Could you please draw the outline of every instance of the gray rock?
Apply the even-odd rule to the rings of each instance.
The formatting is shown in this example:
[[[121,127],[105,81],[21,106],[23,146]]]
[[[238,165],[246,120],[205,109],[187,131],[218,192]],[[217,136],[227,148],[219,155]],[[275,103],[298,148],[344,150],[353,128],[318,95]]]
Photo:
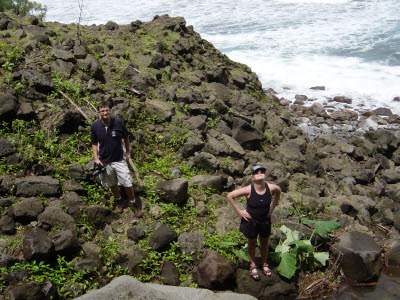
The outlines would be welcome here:
[[[247,122],[241,119],[235,118],[232,131],[232,136],[244,149],[249,150],[257,150],[260,146],[260,144],[263,140],[263,134],[259,131],[253,127]]]
[[[15,185],[16,189],[16,196],[21,197],[28,197],[41,195],[46,196],[57,196],[60,192],[60,181],[49,176],[28,176],[28,177],[16,179]]]
[[[225,290],[234,287],[234,276],[235,270],[232,265],[231,261],[223,257],[214,251],[206,250],[204,253],[203,259],[200,262],[193,270],[192,274],[194,279],[198,286],[210,289],[221,290]]]
[[[359,282],[365,282],[376,278],[379,274],[382,267],[381,262],[381,250],[379,245],[367,234],[355,231],[348,232],[339,237],[336,247],[338,252],[343,255],[342,266],[344,273],[349,280]]]
[[[75,220],[79,219],[82,213],[82,209],[87,206],[86,202],[82,200],[78,194],[74,192],[70,192],[65,194],[64,199],[64,203],[66,204],[62,204],[67,208],[67,213],[72,216]]]
[[[84,208],[87,213],[87,222],[92,224],[97,227],[102,228],[104,228],[106,224],[107,224],[111,223],[113,219],[111,211],[107,208],[103,206],[99,205],[92,205]]]
[[[75,222],[72,216],[64,212],[60,209],[57,207],[46,207],[46,208],[43,213],[42,213],[38,216],[38,220],[43,223],[48,225],[66,230],[70,230],[74,232],[75,232],[76,228]]]
[[[13,154],[16,152],[16,148],[6,139],[1,136],[0,137],[0,158]]]
[[[85,169],[81,166],[76,164],[73,164],[69,166],[67,174],[71,177],[78,180],[82,180],[86,179],[87,175],[86,177]]]
[[[31,300],[40,300],[44,299],[43,296],[41,284],[38,282],[24,282],[8,290],[8,295],[9,299],[13,299],[18,300],[22,299]]]
[[[181,234],[180,234],[178,238],[178,242],[182,251],[183,252],[189,255],[190,255],[193,251],[195,255],[200,253],[204,247],[203,241],[204,242],[205,241],[205,237],[203,233],[199,232],[186,232]]]
[[[50,93],[53,89],[55,87],[55,83],[47,76],[41,73],[27,69],[22,71],[22,76],[26,81],[27,83],[31,85],[39,92],[46,93]]]
[[[30,260],[37,260],[41,261],[50,259],[52,255],[54,250],[54,246],[52,241],[48,235],[47,232],[39,228],[28,230],[23,233],[23,255],[25,259]]]
[[[217,217],[216,226],[215,224],[216,232],[221,235],[226,234],[233,230],[238,230],[241,218],[234,208],[230,205],[228,206],[222,207],[216,210],[215,211],[214,213]],[[244,206],[242,203],[238,203],[239,207],[244,208]],[[228,201],[227,198],[226,201]]]
[[[197,175],[193,177],[192,177],[189,183],[190,186],[195,185],[199,186],[200,187],[213,189],[217,191],[222,191],[223,188],[226,183],[226,179],[224,176],[220,175]]]
[[[132,300],[147,299],[170,300],[185,300],[189,299],[194,300],[253,300],[257,299],[249,295],[236,294],[231,292],[215,293],[207,289],[203,289],[183,287],[175,287],[156,284],[142,283],[133,277],[127,276],[122,276],[113,280],[112,282],[101,289],[97,290],[93,290],[82,296],[75,299],[78,300],[98,300],[121,299]]]
[[[71,134],[77,132],[79,128],[79,126],[83,126],[85,123],[85,119],[82,115],[81,113],[76,110],[67,110],[67,111],[60,112],[62,113],[57,117],[56,125],[55,126],[59,133],[60,134]]]
[[[87,72],[91,74],[91,77],[100,80],[104,79],[103,78],[103,72],[102,68],[100,64],[96,58],[90,55],[86,55],[88,56],[84,59],[78,59],[77,66],[78,67],[87,71]]]
[[[400,266],[400,242],[398,242],[393,246],[391,247],[387,254],[388,264],[394,266]]]
[[[5,94],[0,94],[0,121],[6,121],[8,122],[14,119],[17,113],[18,109],[18,103],[17,99],[14,95],[7,93]],[[5,154],[1,155],[0,156],[5,156],[3,155]],[[0,138],[4,139],[3,137]]]
[[[74,54],[70,51],[59,49],[53,48],[50,53],[52,57],[62,60],[66,62],[70,62],[74,63],[76,60]]]
[[[390,184],[394,184],[400,182],[400,171],[396,169],[395,170],[391,169],[387,169],[389,170],[383,170],[381,173],[381,178],[386,181],[386,182]]]
[[[179,272],[177,268],[173,262],[171,261],[165,261],[163,264],[161,271],[161,275],[163,284],[173,286],[179,286],[180,283],[179,278]]]
[[[259,272],[261,279],[260,281],[254,281],[249,275],[249,270],[238,269],[236,273],[237,292],[240,293],[252,295],[258,299],[296,299],[297,293],[295,282],[286,282],[280,279],[280,277],[274,272],[272,272],[272,275],[267,277],[263,275]]]
[[[63,182],[63,191],[68,193],[69,192],[74,192],[77,194],[83,195],[86,191],[86,189],[77,181],[73,179],[68,179]]]
[[[201,169],[205,169],[204,170],[213,172],[217,170],[219,165],[218,159],[213,155],[209,153],[205,152],[201,152],[193,158],[193,161],[195,165]]]
[[[163,121],[164,122],[170,120],[175,113],[175,107],[173,104],[166,102],[158,100],[147,100],[146,103],[146,112],[150,115],[155,115],[159,121]]]
[[[5,215],[1,217],[0,222],[0,232],[3,234],[10,235],[14,235],[16,232],[16,226],[14,221],[13,218],[10,217],[6,215]]]
[[[50,67],[51,71],[61,73],[59,74],[64,74],[68,77],[73,73],[75,69],[75,65],[71,62],[68,62],[61,59],[56,59],[58,60],[53,61],[50,63]]]
[[[203,115],[199,115],[197,116],[193,116],[188,119],[187,122],[192,130],[195,129],[202,131],[206,129],[207,125],[206,121],[207,119],[207,117]]]
[[[224,134],[222,134],[215,138],[210,135],[207,135],[207,142],[205,146],[204,150],[216,156],[232,156],[238,158],[242,158],[245,152],[241,145],[233,138]]]
[[[127,230],[127,234],[128,238],[136,242],[143,238],[145,235],[146,230],[150,229],[149,228],[148,226],[144,225],[142,226],[136,226]]]
[[[158,183],[157,185],[152,188],[155,191],[160,194],[161,200],[166,202],[178,204],[178,205],[182,204],[187,200],[188,194],[187,195],[188,189],[188,182],[185,178],[181,178]]]
[[[74,231],[69,230],[66,230],[62,231],[56,232],[50,235],[51,240],[52,240],[54,245],[55,251],[58,255],[70,257],[77,253],[77,252],[81,250],[81,247],[77,238]]]
[[[43,201],[37,198],[29,198],[23,200],[16,204],[11,208],[11,213],[17,221],[23,221],[24,223],[29,222],[33,220],[36,220],[38,216],[44,209]]]
[[[152,250],[159,251],[163,250],[169,247],[169,245],[172,241],[176,241],[178,237],[177,233],[172,229],[169,226],[162,224],[152,233],[149,239],[149,243],[148,243]]]
[[[31,103],[29,103],[23,102],[25,103],[21,103],[17,113],[17,117],[26,120],[36,119],[36,114],[33,108]]]
[[[120,266],[123,268],[127,268],[130,275],[135,276],[136,276],[142,272],[142,270],[140,266],[145,258],[147,254],[144,252],[138,249],[129,249],[120,256],[115,260],[115,264]]]
[[[186,141],[183,146],[182,150],[182,154],[184,157],[188,157],[192,155],[196,152],[201,150],[203,148],[204,144],[204,142],[199,138],[195,136],[190,136]]]
[[[105,25],[105,28],[108,30],[115,30],[119,28],[119,25],[116,23],[112,21],[108,21]]]

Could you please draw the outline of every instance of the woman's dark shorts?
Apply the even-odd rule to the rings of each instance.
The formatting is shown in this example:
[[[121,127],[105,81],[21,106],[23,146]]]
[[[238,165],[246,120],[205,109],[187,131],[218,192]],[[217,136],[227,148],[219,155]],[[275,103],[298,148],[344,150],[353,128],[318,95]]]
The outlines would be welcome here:
[[[271,223],[270,218],[265,219],[261,220],[249,219],[247,222],[243,217],[240,224],[239,231],[243,233],[243,234],[246,238],[251,239],[257,238],[258,234],[261,237],[265,238],[270,236],[271,232]]]

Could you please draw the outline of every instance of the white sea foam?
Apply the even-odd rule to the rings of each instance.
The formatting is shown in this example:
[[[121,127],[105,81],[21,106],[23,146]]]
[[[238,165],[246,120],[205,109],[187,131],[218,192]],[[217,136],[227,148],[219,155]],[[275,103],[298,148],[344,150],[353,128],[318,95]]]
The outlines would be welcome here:
[[[397,0],[254,0],[250,1],[238,0],[204,0],[200,1],[184,0],[169,1],[163,0],[146,1],[126,0],[111,1],[101,0],[84,0],[82,25],[103,24],[110,20],[123,24],[127,24],[135,20],[149,21],[157,14],[161,15],[167,13],[171,16],[183,16],[189,25],[194,25],[195,30],[234,60],[247,64],[258,73],[265,89],[271,87],[280,92],[280,96],[293,100],[295,94],[305,94],[322,102],[335,95],[344,95],[352,98],[355,106],[362,104],[371,109],[381,106],[389,107],[395,112],[400,114],[400,106],[393,102],[393,98],[400,95],[400,56],[395,52],[400,50],[400,25],[398,21],[400,6]],[[68,23],[77,22],[79,13],[77,0],[36,0],[49,6],[46,20]],[[313,91],[308,88],[321,84],[326,87],[326,91]],[[290,90],[282,89],[289,86]]]

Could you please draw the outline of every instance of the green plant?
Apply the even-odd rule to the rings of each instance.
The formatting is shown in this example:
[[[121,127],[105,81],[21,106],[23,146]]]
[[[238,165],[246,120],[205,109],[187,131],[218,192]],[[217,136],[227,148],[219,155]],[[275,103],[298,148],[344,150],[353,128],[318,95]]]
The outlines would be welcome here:
[[[11,268],[0,268],[0,275],[6,274],[14,270],[23,269],[27,271],[29,276],[29,280],[33,281],[42,282],[50,281],[55,285],[60,296],[64,299],[70,299],[78,296],[70,286],[79,286],[86,291],[97,287],[99,283],[96,283],[87,276],[90,272],[89,270],[85,270],[77,272],[74,268],[72,261],[68,262],[64,257],[58,255],[57,263],[53,266],[42,261],[38,262],[34,260],[29,262],[26,261],[14,264]],[[2,278],[0,280],[0,287],[4,289],[5,283]]]
[[[329,257],[329,252],[317,252],[311,242],[314,233],[324,235],[340,226],[340,223],[331,221],[323,221],[301,220],[305,224],[315,224],[315,228],[309,239],[301,239],[299,231],[293,231],[285,226],[281,226],[280,230],[286,234],[286,238],[284,241],[280,241],[274,252],[270,253],[272,259],[279,264],[278,269],[279,274],[289,279],[294,275],[297,269],[302,269],[304,268],[312,270],[320,266],[325,266],[326,262]]]
[[[204,245],[208,248],[217,252],[223,256],[237,263],[239,258],[240,258],[248,261],[248,257],[245,249],[247,248],[247,242],[242,233],[237,230],[235,230],[223,235],[215,233],[205,233],[206,241],[205,239]]]
[[[14,9],[17,14],[22,15],[26,15],[30,14],[37,15],[41,18],[45,16],[47,10],[46,6],[33,1],[23,0],[1,0],[0,3],[0,9]]]
[[[119,248],[119,243],[116,238],[109,237],[108,240],[103,239],[100,241],[101,247],[102,245],[100,252],[99,257],[103,262],[103,267],[105,272],[105,276],[109,278],[114,278],[112,277],[128,274],[127,269],[120,266],[115,266],[115,258],[121,255]]]

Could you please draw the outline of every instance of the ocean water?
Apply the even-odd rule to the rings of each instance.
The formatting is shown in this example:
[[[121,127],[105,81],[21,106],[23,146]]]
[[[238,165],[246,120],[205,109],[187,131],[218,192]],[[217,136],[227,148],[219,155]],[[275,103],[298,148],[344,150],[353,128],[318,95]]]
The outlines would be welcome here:
[[[194,29],[221,51],[234,60],[248,65],[257,73],[265,89],[273,88],[279,95],[293,102],[296,94],[303,94],[319,102],[327,104],[327,98],[339,95],[353,98],[352,108],[371,110],[380,107],[388,107],[395,113],[400,114],[400,102],[393,101],[394,97],[400,97],[400,0],[216,0],[177,0],[173,1],[155,0],[146,2],[134,0],[35,0],[48,8],[45,20],[66,23],[77,23],[80,11],[78,2],[83,3],[81,25],[103,24],[111,20],[121,24],[128,24],[134,20],[151,21],[155,15],[168,14],[172,16],[184,16],[188,25],[193,25]],[[325,91],[309,90],[314,86],[325,86]],[[341,104],[334,104],[339,109]]]

